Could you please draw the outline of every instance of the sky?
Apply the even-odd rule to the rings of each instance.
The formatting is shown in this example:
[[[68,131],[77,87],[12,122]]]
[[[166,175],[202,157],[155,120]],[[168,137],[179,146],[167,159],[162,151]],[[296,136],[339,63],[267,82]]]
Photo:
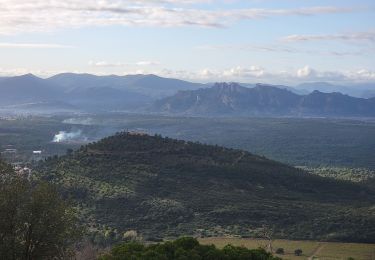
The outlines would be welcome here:
[[[277,84],[297,84],[303,82],[324,81],[345,84],[375,82],[375,1],[371,0],[131,0],[0,0],[0,76],[18,75],[30,73],[45,77],[64,72],[91,73],[100,75],[153,74],[199,82],[234,81],[254,83],[259,82]]]

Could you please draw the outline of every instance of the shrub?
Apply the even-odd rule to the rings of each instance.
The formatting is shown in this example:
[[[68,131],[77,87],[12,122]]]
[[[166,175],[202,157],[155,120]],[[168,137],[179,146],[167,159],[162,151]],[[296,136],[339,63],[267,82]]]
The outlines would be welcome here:
[[[294,252],[296,256],[301,256],[303,252],[301,249],[296,249],[295,252]]]

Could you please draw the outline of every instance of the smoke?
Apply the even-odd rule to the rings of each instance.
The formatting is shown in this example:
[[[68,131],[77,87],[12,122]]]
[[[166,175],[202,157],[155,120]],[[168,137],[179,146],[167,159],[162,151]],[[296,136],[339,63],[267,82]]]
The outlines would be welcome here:
[[[76,141],[86,141],[87,139],[86,137],[82,135],[82,130],[78,130],[73,132],[59,131],[59,133],[55,135],[52,142],[59,143],[63,142]]]

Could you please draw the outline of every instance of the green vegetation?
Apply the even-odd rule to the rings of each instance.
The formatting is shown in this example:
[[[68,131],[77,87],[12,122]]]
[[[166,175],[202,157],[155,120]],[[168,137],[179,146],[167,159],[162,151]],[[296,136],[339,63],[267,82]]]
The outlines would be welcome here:
[[[262,249],[256,249],[250,250],[244,247],[239,247],[228,245],[221,249],[217,249],[214,245],[201,245],[196,239],[186,237],[170,242],[168,242],[146,246],[142,244],[134,242],[127,243],[116,246],[112,249],[110,253],[99,258],[101,260],[123,260],[127,259],[142,260],[219,260],[277,260],[281,258],[274,257]]]
[[[303,167],[299,167],[309,172],[310,173],[324,177],[333,178],[333,179],[349,181],[354,182],[358,182],[365,183],[371,179],[375,178],[375,171],[363,168],[347,168],[329,167],[313,168]]]
[[[191,117],[193,118],[130,115],[122,115],[101,116],[91,117],[96,124],[106,126],[119,126],[123,129],[142,129],[150,133],[157,133],[174,138],[199,142],[244,150],[292,165],[313,166],[313,167],[328,166],[375,169],[375,161],[372,156],[375,152],[375,121],[346,120],[338,119],[300,118],[206,118]],[[77,118],[76,123],[81,122]]]
[[[20,162],[24,163],[33,160],[33,151],[38,150],[43,151],[42,156],[52,156],[58,154],[64,154],[68,148],[78,148],[80,144],[59,144],[51,142],[55,134],[62,130],[70,130],[72,126],[67,126],[61,123],[61,119],[55,119],[43,117],[19,117],[21,118],[3,119],[0,118],[0,150],[3,154],[1,156],[9,162],[13,163]],[[18,151],[13,154],[7,154],[2,152],[8,148],[15,149]]]
[[[117,113],[109,114],[66,117],[37,117],[19,118],[15,120],[0,120],[0,145],[4,150],[9,143],[19,150],[22,160],[30,159],[31,150],[44,150],[43,155],[48,156],[56,154],[64,154],[67,148],[79,148],[78,143],[60,144],[51,143],[54,134],[61,130],[70,131],[79,128],[89,140],[96,140],[124,129],[140,129],[152,134],[156,133],[175,138],[234,148],[241,149],[292,165],[308,166],[314,168],[323,166],[332,167],[366,168],[375,170],[375,161],[373,157],[375,151],[375,121],[367,121],[308,118],[304,119],[286,118],[205,118],[167,117],[152,115],[132,115]]]
[[[283,240],[277,239],[273,241],[273,247],[276,248],[274,254],[284,259],[295,260],[318,259],[326,259],[339,260],[351,258],[358,260],[372,260],[375,256],[375,244],[346,243],[332,242],[324,242],[304,240],[305,241]],[[210,238],[200,238],[199,241],[201,244],[208,245],[214,244],[219,248],[223,248],[226,244],[231,244],[235,246],[242,246],[250,249],[265,248],[268,241],[261,239],[250,239],[227,237],[214,237]],[[297,256],[294,254],[296,249],[300,249],[303,251],[301,256]],[[279,254],[276,252],[277,248],[284,248],[284,254]]]
[[[55,189],[46,183],[32,183],[18,176],[13,172],[12,168],[0,161],[0,253],[1,259],[52,259],[55,257],[65,257],[72,253],[71,247],[80,236],[80,230],[77,226],[76,218],[74,213],[70,207],[61,199]]]
[[[81,217],[91,232],[91,239],[97,243],[105,245],[121,240],[127,230],[136,230],[142,234],[146,240],[185,235],[210,236],[237,235],[251,237],[261,236],[263,226],[273,227],[275,237],[281,237],[293,239],[312,239],[375,242],[375,193],[373,189],[359,184],[319,177],[285,165],[243,151],[153,136],[124,133],[120,133],[95,143],[84,146],[72,153],[59,158],[53,157],[38,166],[39,177],[56,184],[60,187],[62,193],[76,202],[80,210]]]
[[[296,249],[294,252],[295,255],[297,256],[301,256],[303,252],[301,249]]]

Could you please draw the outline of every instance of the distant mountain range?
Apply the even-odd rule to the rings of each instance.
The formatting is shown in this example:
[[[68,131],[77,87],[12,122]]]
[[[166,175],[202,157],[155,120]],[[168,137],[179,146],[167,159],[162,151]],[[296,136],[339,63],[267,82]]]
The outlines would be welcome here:
[[[175,94],[179,90],[191,90],[203,87],[205,85],[174,79],[162,78],[154,75],[104,76],[99,76],[87,74],[83,74],[63,73],[46,79],[42,79],[30,74],[20,76],[4,78],[0,78],[0,107],[7,108],[25,110],[56,111],[75,111],[86,110],[84,111],[133,110],[139,108],[143,108],[151,104],[155,99]]]
[[[346,117],[355,117],[360,116],[367,117],[371,117],[375,116],[375,98],[367,99],[351,97],[340,93],[324,93],[316,90],[307,95],[299,95],[288,90],[273,86],[258,84],[253,88],[247,88],[235,83],[216,83],[213,87],[191,91],[181,91],[173,96],[165,98],[156,102],[152,110],[166,113],[192,115],[209,116],[320,116],[327,117],[331,116]]]
[[[371,83],[353,84],[349,86],[345,86],[332,84],[325,82],[313,82],[311,83],[305,83],[297,85],[294,89],[298,91],[302,91],[301,95],[302,94],[306,94],[315,90],[326,93],[338,92],[355,97],[368,98],[375,97],[375,84]]]
[[[138,74],[140,75],[133,75],[119,76],[115,75],[103,76],[98,76],[89,74],[85,74],[63,73],[64,74],[59,74],[47,79],[48,82],[62,87],[67,90],[71,90],[80,88],[94,88],[111,87],[111,88],[129,91],[145,95],[154,98],[159,98],[175,94],[178,90],[189,90],[198,89],[205,86],[202,84],[189,82],[181,80],[169,78],[163,78],[152,74],[148,75]]]
[[[177,79],[165,78],[154,75],[101,76],[86,74],[63,73],[44,79],[28,74],[20,76],[0,78],[0,109],[5,109],[31,113],[35,112],[52,113],[56,112],[107,111],[134,111],[197,115],[239,115],[248,116],[252,115],[287,116],[374,116],[373,99],[362,99],[345,96],[339,93],[321,93],[342,88],[344,92],[353,91],[354,88],[346,88],[325,83],[308,83],[300,85],[295,88],[281,85],[249,84],[250,83],[232,84],[206,84],[194,83]],[[356,89],[364,95],[370,97],[375,96],[375,89],[366,84]]]

